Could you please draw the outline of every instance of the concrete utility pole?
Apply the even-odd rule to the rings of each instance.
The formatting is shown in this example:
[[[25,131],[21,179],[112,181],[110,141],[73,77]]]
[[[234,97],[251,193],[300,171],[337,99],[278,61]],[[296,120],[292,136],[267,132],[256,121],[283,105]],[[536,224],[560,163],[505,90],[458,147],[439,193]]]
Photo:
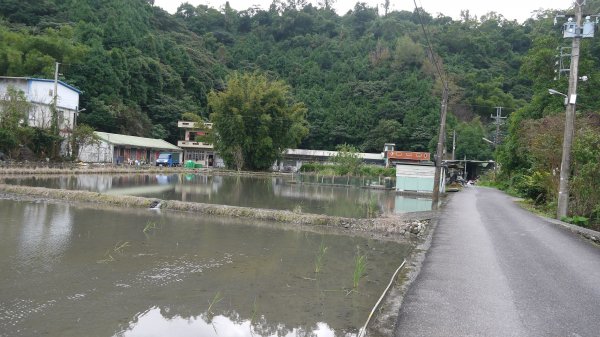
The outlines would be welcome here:
[[[453,130],[453,139],[452,156],[452,160],[455,160],[456,141],[456,130]]]
[[[447,110],[449,90],[445,82],[444,84],[441,108],[440,127],[438,136],[438,140],[436,152],[437,156],[435,164],[436,165],[434,177],[434,182],[432,199],[432,203],[433,209],[438,209],[440,190],[440,186],[443,156],[446,131],[445,132]]]
[[[496,115],[491,115],[491,119],[495,119],[496,131],[494,141],[494,146],[496,149],[500,142],[500,131],[501,119],[505,119],[508,117],[504,116],[505,117],[501,116],[502,112],[502,107],[496,107]]]
[[[58,83],[59,67],[60,63],[56,62],[55,64],[54,83],[53,96],[52,109],[51,114],[52,112],[52,131],[54,134],[58,134],[58,117],[57,113],[58,87]]]
[[[58,97],[58,85],[59,67],[60,63],[56,62],[55,64],[54,85],[53,96],[53,100],[51,108],[51,131],[53,135],[58,136],[60,135],[59,129],[57,105]],[[52,153],[51,154],[52,157],[57,157],[59,152],[58,145],[54,140],[51,149]]]
[[[573,36],[571,52],[572,51],[569,79],[568,97],[567,101],[565,126],[563,144],[558,198],[557,219],[559,219],[568,215],[570,162],[571,160],[571,151],[574,135],[574,130],[577,90],[578,72],[578,68],[580,49],[580,44],[582,36],[581,28],[582,18],[582,7],[585,0],[575,0],[576,27],[576,32]]]

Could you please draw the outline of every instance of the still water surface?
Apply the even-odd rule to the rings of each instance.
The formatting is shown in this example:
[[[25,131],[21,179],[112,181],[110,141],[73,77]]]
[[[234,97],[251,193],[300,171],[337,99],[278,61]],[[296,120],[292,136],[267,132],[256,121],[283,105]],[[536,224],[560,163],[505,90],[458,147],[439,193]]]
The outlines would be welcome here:
[[[431,198],[416,198],[397,195],[395,191],[367,189],[350,186],[332,186],[313,184],[300,184],[290,181],[291,178],[277,177],[220,176],[196,174],[175,174],[169,175],[139,174],[137,175],[95,175],[49,176],[17,178],[5,178],[6,183],[32,186],[93,191],[112,194],[131,195],[162,199],[259,208],[264,208],[358,218],[367,217],[370,210],[377,209],[379,213],[401,213],[419,211],[427,211],[431,209]]]
[[[394,271],[408,252],[408,246],[340,235],[311,233],[248,220],[203,217],[148,210],[99,209],[58,203],[0,200],[0,336],[236,336],[240,337],[283,336],[355,336]],[[367,256],[366,276],[362,278],[356,292],[351,292],[356,249]],[[314,273],[317,253],[321,245],[327,247],[321,273]]]

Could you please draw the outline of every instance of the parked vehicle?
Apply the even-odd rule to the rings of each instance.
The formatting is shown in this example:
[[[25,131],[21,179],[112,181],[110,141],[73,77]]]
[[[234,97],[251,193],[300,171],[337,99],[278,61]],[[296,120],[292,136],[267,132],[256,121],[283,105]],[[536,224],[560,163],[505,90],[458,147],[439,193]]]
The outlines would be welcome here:
[[[158,158],[156,161],[156,166],[166,166],[171,167],[180,165],[179,158],[179,154],[173,153],[160,153]]]

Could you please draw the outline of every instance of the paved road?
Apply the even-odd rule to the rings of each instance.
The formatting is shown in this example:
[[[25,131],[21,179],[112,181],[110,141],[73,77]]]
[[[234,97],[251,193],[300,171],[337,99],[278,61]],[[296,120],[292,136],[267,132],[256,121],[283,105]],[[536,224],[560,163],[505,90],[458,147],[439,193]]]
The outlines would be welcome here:
[[[516,206],[507,195],[492,189],[473,187],[454,195],[447,207],[433,237],[432,244],[424,262],[421,272],[408,292],[399,314],[396,336],[509,336],[600,337],[600,248]]]

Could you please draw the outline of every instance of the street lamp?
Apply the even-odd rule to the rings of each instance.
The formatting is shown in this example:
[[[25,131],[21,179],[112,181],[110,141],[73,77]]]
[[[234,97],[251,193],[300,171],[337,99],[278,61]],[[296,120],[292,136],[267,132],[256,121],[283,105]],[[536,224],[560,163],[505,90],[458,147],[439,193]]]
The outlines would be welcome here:
[[[488,143],[489,143],[495,146],[495,143],[492,141],[484,137],[482,137],[482,141],[483,140]]]
[[[564,105],[567,105],[568,103],[568,97],[567,95],[560,92],[554,89],[548,89],[548,93],[551,95],[560,95],[564,97]]]

